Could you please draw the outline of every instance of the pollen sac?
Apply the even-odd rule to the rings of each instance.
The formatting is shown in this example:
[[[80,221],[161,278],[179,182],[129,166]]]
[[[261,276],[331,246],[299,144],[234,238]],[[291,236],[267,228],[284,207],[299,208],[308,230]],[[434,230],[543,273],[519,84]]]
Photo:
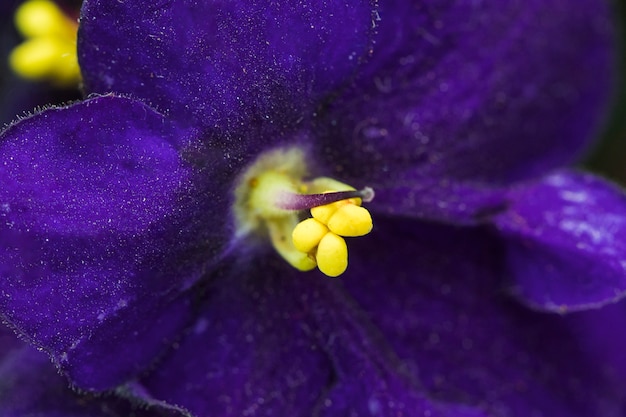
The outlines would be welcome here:
[[[352,237],[362,236],[367,234],[372,230],[373,224],[371,216],[368,210],[362,207],[350,203],[341,205],[329,219],[327,224],[329,229],[334,233],[341,236]]]
[[[311,209],[312,218],[305,219],[296,226],[292,234],[294,246],[300,251],[308,253],[315,258],[320,271],[328,276],[335,277],[340,275],[347,269],[348,261],[347,243],[342,237],[355,237],[367,235],[373,228],[372,218],[368,210],[360,206],[361,200],[352,198],[317,207]]]
[[[336,204],[330,204],[322,206],[311,208],[311,215],[316,219],[322,223],[327,224],[332,216],[337,210]]]
[[[336,277],[344,273],[348,265],[348,257],[347,244],[343,238],[333,233],[327,233],[321,240],[318,246],[316,258],[318,266],[321,272],[330,277]]]
[[[330,230],[322,223],[314,218],[308,218],[297,225],[293,230],[292,237],[294,245],[298,251],[305,252],[310,252],[319,244],[322,239]]]
[[[267,237],[278,254],[293,267],[301,271],[308,271],[316,267],[327,276],[336,277],[345,272],[348,264],[348,252],[346,238],[367,235],[372,229],[372,218],[369,212],[361,206],[363,201],[370,202],[374,196],[374,191],[368,187],[359,190],[331,178],[321,177],[305,180],[308,175],[306,152],[298,148],[280,148],[263,154],[241,174],[234,189],[235,197],[233,208],[236,230],[235,236],[237,241],[243,241],[250,236]],[[310,210],[312,217],[302,220],[303,210]]]

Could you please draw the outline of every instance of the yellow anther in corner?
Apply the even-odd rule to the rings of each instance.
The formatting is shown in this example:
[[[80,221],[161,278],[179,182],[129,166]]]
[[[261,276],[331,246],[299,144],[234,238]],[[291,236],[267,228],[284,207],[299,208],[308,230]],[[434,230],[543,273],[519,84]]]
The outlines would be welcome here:
[[[14,20],[16,26],[22,34],[27,37],[31,37],[48,36],[52,34],[58,34],[64,36],[69,36],[71,35],[65,22],[67,18],[56,4],[49,0],[31,0],[25,2],[17,9]]]
[[[336,277],[342,274],[347,269],[348,263],[348,254],[346,242],[343,238],[331,232],[326,234],[321,240],[319,244],[316,256],[318,267],[322,273],[331,277]]]
[[[292,235],[294,245],[298,251],[307,253],[311,251],[316,247],[317,247],[321,240],[329,231],[325,225],[313,218],[308,218],[297,225],[294,229]]]
[[[352,237],[362,236],[367,234],[372,230],[373,224],[371,216],[368,210],[360,206],[348,203],[340,206],[330,218],[327,224],[329,229],[334,233],[341,236]]]
[[[26,79],[33,80],[47,80],[59,86],[76,86],[80,79],[80,69],[78,63],[76,49],[77,22],[67,17],[55,3],[49,0],[28,0],[17,9],[15,16],[15,24],[26,40],[12,51],[9,57],[9,63],[15,73]]]

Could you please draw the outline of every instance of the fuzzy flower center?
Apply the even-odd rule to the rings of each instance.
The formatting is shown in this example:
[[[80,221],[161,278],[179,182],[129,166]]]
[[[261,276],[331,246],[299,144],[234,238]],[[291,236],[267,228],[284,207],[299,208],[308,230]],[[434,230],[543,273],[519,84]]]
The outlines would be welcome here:
[[[323,177],[303,180],[308,175],[305,154],[297,148],[275,150],[261,155],[240,178],[235,191],[236,200],[234,207],[238,235],[243,236],[253,233],[265,233],[278,253],[291,265],[302,272],[318,267],[321,272],[332,277],[340,276],[348,267],[348,252],[346,238],[366,235],[373,229],[371,214],[360,203],[372,201],[374,193],[370,187],[359,190],[331,178]],[[312,217],[308,217],[307,210]]]
[[[77,86],[80,79],[80,70],[77,57],[76,46],[78,23],[67,16],[52,0],[30,0],[23,3],[16,11],[14,19],[16,27],[26,40],[12,51],[9,57],[9,63],[14,72],[23,78],[35,81],[48,81],[58,86],[63,87]]]

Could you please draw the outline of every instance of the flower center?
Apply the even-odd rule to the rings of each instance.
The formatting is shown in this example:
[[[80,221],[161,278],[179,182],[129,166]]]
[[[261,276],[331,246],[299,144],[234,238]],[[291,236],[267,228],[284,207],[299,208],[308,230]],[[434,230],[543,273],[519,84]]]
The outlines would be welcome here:
[[[375,195],[371,187],[359,190],[331,178],[321,177],[305,181],[308,172],[304,153],[299,148],[276,149],[261,155],[242,175],[236,188],[234,211],[239,237],[255,232],[267,233],[276,251],[291,265],[301,271],[307,271],[318,267],[321,272],[332,277],[340,276],[348,266],[348,252],[345,237],[354,237],[366,235],[372,230],[372,219],[370,213],[361,205],[361,201],[370,202]],[[301,220],[305,210],[310,210],[311,217]]]
[[[61,87],[77,86],[80,79],[80,70],[77,59],[76,46],[78,23],[67,16],[52,0],[28,0],[17,9],[14,20],[16,27],[26,40],[14,49],[9,56],[9,63],[14,72],[25,79],[36,81],[46,80]]]

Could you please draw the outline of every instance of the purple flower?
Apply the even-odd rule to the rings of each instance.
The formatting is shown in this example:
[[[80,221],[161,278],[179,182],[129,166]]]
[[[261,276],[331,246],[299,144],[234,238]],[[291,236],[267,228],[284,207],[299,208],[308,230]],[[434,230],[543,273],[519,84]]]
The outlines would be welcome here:
[[[602,123],[613,76],[612,35],[608,6],[596,1],[458,2],[364,1],[224,2],[200,1],[84,1],[78,47],[87,99],[69,106],[49,109],[5,129],[0,144],[0,278],[0,315],[20,336],[47,353],[73,385],[87,392],[110,391],[153,406],[147,413],[234,416],[250,415],[619,416],[626,412],[623,395],[626,373],[620,325],[626,288],[626,199],[620,190],[596,177],[562,168],[576,161]],[[313,187],[307,178],[329,177],[356,187],[373,186],[377,197],[367,205],[375,222],[372,234],[349,241],[350,266],[338,280],[292,268],[272,230],[282,231],[283,214],[275,218],[263,210],[285,204],[284,194],[257,184],[268,172],[290,180],[294,188]],[[37,365],[18,366],[6,353],[0,377],[20,377],[7,391],[25,399],[38,397],[27,376]],[[72,394],[63,392],[49,405],[50,415],[71,415]],[[115,398],[104,398],[99,409],[117,415],[126,413]],[[290,191],[289,197],[310,207],[311,198]]]

